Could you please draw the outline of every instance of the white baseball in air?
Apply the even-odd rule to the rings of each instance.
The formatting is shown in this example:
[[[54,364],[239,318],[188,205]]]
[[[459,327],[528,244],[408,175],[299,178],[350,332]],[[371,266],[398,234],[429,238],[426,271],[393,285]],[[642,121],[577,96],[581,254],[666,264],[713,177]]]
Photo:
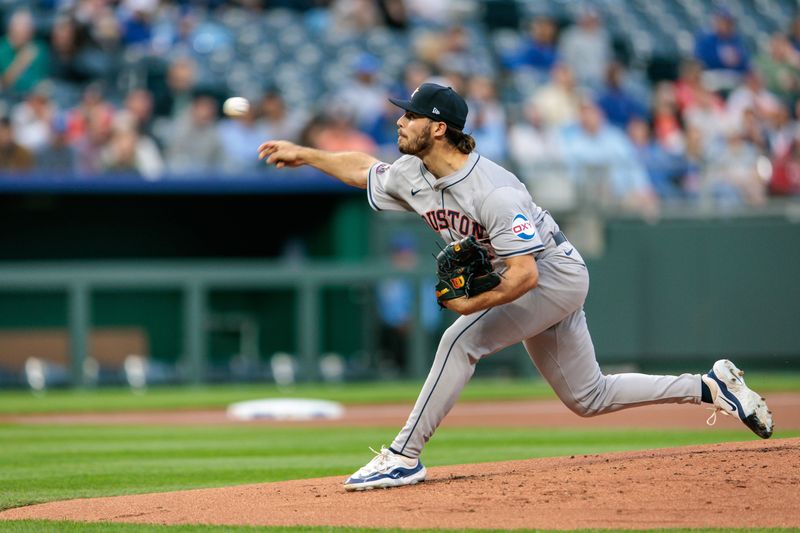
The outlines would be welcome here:
[[[246,98],[240,97],[229,97],[223,104],[223,113],[228,116],[233,117],[240,117],[248,113],[250,107],[250,103]]]

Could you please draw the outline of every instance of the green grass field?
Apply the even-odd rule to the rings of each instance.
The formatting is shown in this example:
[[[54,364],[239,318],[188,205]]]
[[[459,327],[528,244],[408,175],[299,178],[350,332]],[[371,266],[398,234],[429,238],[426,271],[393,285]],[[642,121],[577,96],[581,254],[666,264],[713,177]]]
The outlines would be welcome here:
[[[421,385],[420,381],[393,382],[349,383],[345,385],[299,384],[289,388],[267,384],[194,387],[158,387],[136,395],[126,388],[108,388],[73,390],[51,390],[37,396],[26,390],[0,390],[0,414],[20,414],[78,412],[106,412],[179,409],[222,408],[233,402],[261,398],[286,397],[315,397],[352,404],[410,402],[415,400]],[[460,401],[531,399],[556,399],[552,390],[542,379],[520,380],[491,379],[473,379],[462,393]],[[746,376],[748,385],[763,393],[790,391],[800,391],[800,374],[755,374]]]
[[[280,428],[265,426],[228,426],[201,427],[0,425],[0,508],[71,498],[167,491],[325,476],[346,476],[370,458],[368,447],[389,443],[399,428]],[[757,438],[746,431],[613,430],[605,429],[509,429],[489,432],[480,429],[442,428],[426,448],[423,458],[428,466],[657,448]],[[60,391],[36,398],[25,392],[0,393],[0,413],[218,407],[235,400],[274,396],[311,396],[355,403],[370,400],[370,392],[383,401],[411,401],[416,396],[418,384],[394,384],[367,384],[335,388],[303,386],[290,391],[256,387],[212,387],[204,389],[155,389],[140,397],[124,390]],[[279,531],[287,528],[176,527],[105,524],[86,525],[62,522],[22,521],[0,523],[0,531],[23,532],[64,531],[182,532],[187,531]],[[464,400],[547,397],[553,394],[539,382],[475,381],[466,389]],[[795,389],[798,380],[754,375],[747,381],[766,393]],[[372,531],[365,529],[325,528],[294,528],[290,531]],[[800,436],[800,431],[782,431],[777,437]]]

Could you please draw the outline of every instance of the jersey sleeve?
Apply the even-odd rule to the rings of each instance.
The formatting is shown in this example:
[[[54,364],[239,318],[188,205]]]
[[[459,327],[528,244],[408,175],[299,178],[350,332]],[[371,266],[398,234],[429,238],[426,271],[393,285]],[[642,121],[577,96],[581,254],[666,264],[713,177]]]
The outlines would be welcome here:
[[[369,169],[367,185],[367,195],[368,201],[372,209],[376,211],[412,211],[411,207],[396,194],[393,194],[393,186],[398,179],[398,171],[395,164],[391,165],[383,162],[377,162]]]
[[[512,187],[503,187],[495,190],[486,198],[480,210],[483,223],[484,223],[496,255],[500,257],[509,257],[537,252],[544,249],[542,238],[537,229],[534,218],[534,207],[527,194],[522,191]]]

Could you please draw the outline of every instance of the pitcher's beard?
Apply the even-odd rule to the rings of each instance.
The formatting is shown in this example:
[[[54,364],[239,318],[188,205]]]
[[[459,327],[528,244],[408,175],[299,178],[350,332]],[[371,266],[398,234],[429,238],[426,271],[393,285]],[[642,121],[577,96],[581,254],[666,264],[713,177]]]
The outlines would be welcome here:
[[[401,153],[405,154],[418,156],[427,153],[432,146],[433,140],[430,134],[432,125],[428,124],[413,142],[406,137],[404,138],[398,137],[398,148]],[[405,144],[401,143],[405,140]]]

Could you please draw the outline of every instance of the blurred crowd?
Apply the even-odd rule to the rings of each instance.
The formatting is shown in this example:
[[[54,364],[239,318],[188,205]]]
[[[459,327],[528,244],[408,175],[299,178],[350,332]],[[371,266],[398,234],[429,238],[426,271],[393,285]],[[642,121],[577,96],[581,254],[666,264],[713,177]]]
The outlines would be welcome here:
[[[260,170],[255,148],[267,138],[283,138],[330,150],[361,150],[391,161],[397,157],[395,122],[400,114],[386,99],[395,94],[406,98],[419,84],[432,79],[453,87],[467,98],[470,110],[467,127],[482,155],[507,164],[538,191],[555,199],[564,194],[601,194],[620,205],[648,212],[667,202],[706,199],[737,205],[761,206],[769,196],[800,195],[800,15],[753,45],[740,35],[735,14],[721,7],[709,14],[706,27],[693,28],[693,52],[674,58],[675,70],[657,76],[621,55],[601,13],[587,3],[573,19],[565,20],[543,14],[521,20],[511,39],[487,40],[478,16],[480,3],[433,0],[345,0],[278,2],[262,1],[54,0],[36,5],[51,15],[45,19],[34,15],[23,2],[3,11],[5,32],[0,41],[0,173],[18,178],[28,175],[95,177],[134,175],[147,180],[250,175]],[[253,19],[280,9],[299,13],[313,35],[360,34],[378,28],[407,39],[406,62],[387,76],[388,57],[362,50],[352,53],[340,78],[310,105],[300,105],[267,74],[258,85],[234,88],[224,79],[208,80],[199,64],[197,31],[207,22],[236,12]],[[247,116],[233,119],[220,114],[222,99],[234,95],[246,96],[253,102]],[[215,45],[215,33],[206,33],[202,42],[210,51]]]

